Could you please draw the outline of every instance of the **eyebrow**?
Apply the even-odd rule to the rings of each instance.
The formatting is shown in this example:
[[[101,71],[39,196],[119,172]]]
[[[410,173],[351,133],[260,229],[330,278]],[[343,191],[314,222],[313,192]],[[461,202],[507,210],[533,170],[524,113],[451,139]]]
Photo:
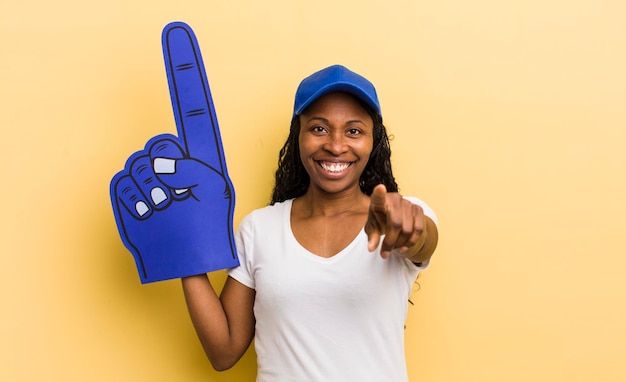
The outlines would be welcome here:
[[[323,122],[326,124],[330,124],[328,119],[321,117],[317,117],[315,116],[310,118],[306,121],[309,122],[314,120],[318,120]],[[355,120],[349,120],[344,124],[358,123],[365,124],[365,122],[361,120],[357,119],[353,119]]]

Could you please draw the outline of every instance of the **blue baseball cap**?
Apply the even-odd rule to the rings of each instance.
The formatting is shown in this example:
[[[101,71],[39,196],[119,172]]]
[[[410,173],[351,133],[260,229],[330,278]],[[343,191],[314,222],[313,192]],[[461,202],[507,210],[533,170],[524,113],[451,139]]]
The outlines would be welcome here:
[[[317,72],[302,80],[296,91],[294,109],[294,117],[299,115],[312,103],[321,96],[331,92],[345,92],[351,94],[368,105],[380,116],[382,116],[379,102],[374,85],[367,79],[341,65],[333,65]]]

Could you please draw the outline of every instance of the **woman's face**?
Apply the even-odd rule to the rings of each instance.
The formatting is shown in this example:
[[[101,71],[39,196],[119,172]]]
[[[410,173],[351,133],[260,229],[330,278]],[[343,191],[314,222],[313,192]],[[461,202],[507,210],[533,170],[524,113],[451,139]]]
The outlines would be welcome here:
[[[299,116],[300,120],[299,147],[301,160],[310,178],[310,187],[315,187],[322,191],[329,193],[335,193],[354,188],[359,188],[359,179],[366,166],[373,147],[373,121],[369,114],[356,100],[353,96],[346,93],[334,92],[325,95],[319,98],[313,103]]]

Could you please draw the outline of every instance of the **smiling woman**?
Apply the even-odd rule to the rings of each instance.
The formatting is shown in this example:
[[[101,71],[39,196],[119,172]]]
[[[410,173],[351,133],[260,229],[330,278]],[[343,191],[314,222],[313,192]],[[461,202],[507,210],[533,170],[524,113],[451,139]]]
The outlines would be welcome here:
[[[426,267],[436,247],[438,236],[435,213],[419,199],[407,199],[398,194],[390,163],[391,152],[374,86],[366,79],[342,66],[334,65],[303,79],[298,89],[289,135],[280,153],[275,187],[270,206],[253,211],[239,225],[235,242],[241,266],[232,268],[219,299],[206,275],[183,278],[183,285],[191,318],[208,357],[216,369],[226,369],[235,364],[254,339],[258,365],[257,380],[341,381],[407,381],[404,351],[404,325],[411,288],[420,270]]]
[[[304,167],[300,157],[299,144],[301,118],[297,117],[319,96],[332,92],[343,92],[353,95],[354,98],[369,115],[373,123],[373,147],[368,161],[359,181],[359,185],[363,193],[370,195],[376,185],[384,184],[389,192],[397,192],[398,188],[393,175],[390,159],[391,153],[386,129],[382,122],[381,109],[374,86],[366,79],[342,66],[335,65],[316,73],[303,80],[297,91],[294,109],[289,135],[280,152],[275,185],[272,197],[271,204],[300,196],[307,191],[309,184],[309,176]]]

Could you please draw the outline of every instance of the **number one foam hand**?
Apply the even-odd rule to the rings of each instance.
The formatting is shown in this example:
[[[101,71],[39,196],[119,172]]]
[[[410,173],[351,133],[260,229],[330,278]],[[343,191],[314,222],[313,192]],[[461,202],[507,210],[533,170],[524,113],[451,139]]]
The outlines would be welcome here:
[[[129,157],[123,170],[116,174],[111,181],[110,192],[114,215],[122,241],[132,254],[142,283],[146,283],[195,275],[238,266],[233,231],[233,217],[235,202],[234,188],[228,174],[217,118],[198,42],[190,27],[180,21],[166,25],[162,34],[163,53],[178,136],[163,134],[150,139],[144,148]]]

